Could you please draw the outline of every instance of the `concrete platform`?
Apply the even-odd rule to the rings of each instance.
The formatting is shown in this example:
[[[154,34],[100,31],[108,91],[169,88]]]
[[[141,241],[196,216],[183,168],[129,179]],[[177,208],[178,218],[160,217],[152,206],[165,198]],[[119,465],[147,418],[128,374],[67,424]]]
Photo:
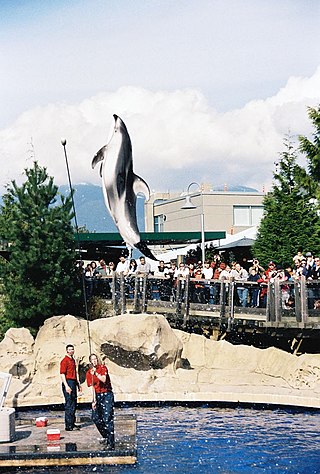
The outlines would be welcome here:
[[[70,466],[97,465],[135,464],[137,460],[136,445],[136,420],[134,416],[120,415],[115,417],[115,449],[111,450],[99,443],[99,433],[89,417],[77,417],[77,424],[82,428],[78,431],[65,431],[63,417],[48,417],[48,425],[44,427],[36,427],[35,418],[21,418],[16,420],[16,432],[15,441],[0,443],[0,471],[6,472],[11,468],[26,467]],[[47,429],[60,429],[60,440],[52,441],[47,441]]]

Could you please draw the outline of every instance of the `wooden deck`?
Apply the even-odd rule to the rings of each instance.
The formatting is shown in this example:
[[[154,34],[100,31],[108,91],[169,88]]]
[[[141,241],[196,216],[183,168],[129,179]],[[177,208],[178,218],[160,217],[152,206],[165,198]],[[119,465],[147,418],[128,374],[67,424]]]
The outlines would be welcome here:
[[[27,418],[17,419],[15,441],[0,443],[0,470],[4,472],[19,467],[39,467],[95,465],[135,464],[137,460],[136,447],[136,419],[132,416],[121,415],[115,417],[115,450],[110,450],[99,443],[99,433],[89,417],[77,417],[77,423],[82,430],[69,432],[65,431],[63,418],[49,418],[47,427],[36,427],[34,419]],[[60,429],[60,440],[54,441],[47,441],[47,429]]]

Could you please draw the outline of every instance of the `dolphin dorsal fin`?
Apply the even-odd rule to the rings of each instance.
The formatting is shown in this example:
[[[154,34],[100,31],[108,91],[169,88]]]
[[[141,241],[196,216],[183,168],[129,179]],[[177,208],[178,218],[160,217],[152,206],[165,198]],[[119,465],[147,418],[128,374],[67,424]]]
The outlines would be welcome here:
[[[136,175],[134,177],[133,186],[133,190],[136,196],[138,193],[142,193],[145,197],[147,201],[149,200],[150,196],[150,190],[148,184],[140,177]]]
[[[96,165],[98,163],[101,161],[103,161],[106,150],[107,149],[107,145],[105,145],[96,153],[93,159],[91,164],[92,168],[93,169]]]

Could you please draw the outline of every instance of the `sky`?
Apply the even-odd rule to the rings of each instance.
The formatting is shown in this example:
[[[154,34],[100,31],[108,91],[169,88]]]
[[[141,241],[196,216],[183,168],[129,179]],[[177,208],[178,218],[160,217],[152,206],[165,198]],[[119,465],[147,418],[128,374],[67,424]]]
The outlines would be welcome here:
[[[224,184],[250,186],[260,191],[270,189],[275,163],[284,149],[283,140],[288,133],[296,140],[298,135],[312,136],[312,127],[307,114],[307,107],[316,107],[320,102],[320,2],[316,0],[170,0],[0,0],[0,194],[12,179],[20,183],[25,179],[24,169],[32,166],[34,158],[47,169],[58,185],[67,183],[67,175],[61,139],[66,139],[72,183],[101,183],[98,168],[91,170],[92,157],[107,141],[115,113],[125,121],[132,141],[134,172],[146,180],[152,191],[186,190],[191,181],[219,186]]]

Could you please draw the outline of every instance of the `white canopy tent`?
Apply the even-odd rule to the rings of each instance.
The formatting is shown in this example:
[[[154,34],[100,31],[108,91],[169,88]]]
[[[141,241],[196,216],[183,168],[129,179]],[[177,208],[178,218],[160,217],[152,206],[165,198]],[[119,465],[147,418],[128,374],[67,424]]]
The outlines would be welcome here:
[[[258,227],[254,226],[238,233],[231,235],[229,233],[225,239],[221,239],[218,248],[220,250],[226,249],[239,246],[249,246],[253,244],[256,238],[257,234],[257,228]]]
[[[227,234],[227,237],[218,241],[215,240],[206,242],[206,247],[213,245],[219,250],[222,250],[234,247],[241,246],[251,246],[254,242],[256,238],[257,232],[257,227],[255,226],[235,234]],[[157,254],[158,261],[163,260],[165,264],[171,263],[169,261],[175,260],[181,255],[185,256],[189,250],[196,249],[199,244],[189,244],[189,245],[161,253]],[[147,259],[150,264],[153,272],[157,267],[158,263],[152,260]]]

